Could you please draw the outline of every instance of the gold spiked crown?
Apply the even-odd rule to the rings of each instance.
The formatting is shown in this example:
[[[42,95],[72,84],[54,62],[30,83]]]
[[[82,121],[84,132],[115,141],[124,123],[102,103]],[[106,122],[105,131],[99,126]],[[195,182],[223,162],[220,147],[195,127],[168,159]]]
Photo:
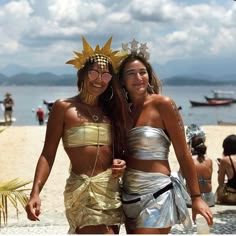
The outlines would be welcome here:
[[[127,56],[126,53],[122,53],[119,51],[112,51],[111,46],[112,37],[111,36],[102,48],[101,49],[99,45],[97,45],[95,49],[92,48],[87,41],[83,35],[82,38],[83,46],[83,50],[81,53],[76,51],[73,52],[76,56],[75,58],[66,62],[66,64],[72,64],[75,68],[79,70],[80,69],[84,66],[87,61],[96,62],[98,63],[101,68],[103,68],[109,63],[111,63],[115,71],[116,70],[117,70],[120,63],[123,58]]]

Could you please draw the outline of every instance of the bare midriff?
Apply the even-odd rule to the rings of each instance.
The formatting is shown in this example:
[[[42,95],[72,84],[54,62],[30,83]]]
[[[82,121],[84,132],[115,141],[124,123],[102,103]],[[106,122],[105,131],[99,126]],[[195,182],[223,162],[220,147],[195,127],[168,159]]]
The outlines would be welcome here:
[[[138,170],[148,172],[154,172],[161,173],[166,175],[170,175],[170,168],[169,164],[167,160],[142,160],[130,157],[128,157],[126,161],[126,163],[127,167]]]
[[[64,148],[71,162],[72,171],[76,174],[78,175],[83,174],[90,176],[91,176],[95,163],[96,159],[98,146],[94,145],[95,146],[72,147],[74,148]],[[112,158],[113,160],[112,153],[109,145],[103,145],[103,146],[99,146],[99,154],[97,158],[96,168],[95,169],[93,175],[94,176],[104,171],[105,171],[112,166]]]

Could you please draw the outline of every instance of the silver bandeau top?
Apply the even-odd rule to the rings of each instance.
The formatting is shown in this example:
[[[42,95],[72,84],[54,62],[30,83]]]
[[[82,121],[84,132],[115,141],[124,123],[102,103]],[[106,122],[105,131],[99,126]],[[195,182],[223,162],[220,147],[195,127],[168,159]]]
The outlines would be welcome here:
[[[168,160],[169,150],[171,143],[171,141],[163,130],[159,128],[155,128],[148,126],[140,126],[131,129],[128,134],[128,138],[127,142],[128,146],[128,154],[134,158],[144,160]]]

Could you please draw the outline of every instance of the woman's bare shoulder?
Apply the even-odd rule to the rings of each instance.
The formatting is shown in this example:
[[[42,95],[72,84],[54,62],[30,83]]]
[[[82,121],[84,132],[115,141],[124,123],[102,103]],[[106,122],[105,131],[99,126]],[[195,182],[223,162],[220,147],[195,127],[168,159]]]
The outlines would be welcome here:
[[[228,164],[229,160],[229,157],[228,156],[224,156],[222,157],[220,162],[227,162]]]
[[[210,163],[214,162],[213,161],[209,156],[205,156],[205,161],[206,161]]]
[[[228,156],[223,156],[221,159],[220,164],[220,168],[224,168],[222,167],[227,168],[230,166],[231,166],[231,164]]]
[[[173,112],[177,110],[178,110],[178,109],[175,102],[171,97],[162,95],[158,95],[154,94],[156,95],[152,95],[152,98],[153,102],[160,112],[164,112],[166,113]]]
[[[61,98],[56,100],[54,104],[56,106],[62,107],[71,105],[71,104],[75,103],[76,99],[76,96],[68,98]]]
[[[171,97],[163,95],[157,94],[152,94],[151,96],[151,100],[159,105],[170,105],[175,102],[173,100]]]

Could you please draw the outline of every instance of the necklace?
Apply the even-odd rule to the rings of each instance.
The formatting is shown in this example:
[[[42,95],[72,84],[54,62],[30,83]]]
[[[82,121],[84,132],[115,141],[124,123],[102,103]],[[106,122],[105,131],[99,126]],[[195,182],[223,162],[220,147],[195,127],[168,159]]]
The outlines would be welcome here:
[[[96,115],[92,115],[92,118],[96,123],[99,119],[100,118]]]
[[[90,178],[92,178],[97,165],[98,160],[100,153],[100,147],[99,142],[100,138],[99,129],[99,123],[96,123],[99,121],[100,117],[96,114],[91,114],[90,110],[89,109],[89,104],[91,104],[90,101],[86,100],[88,103],[87,103],[84,101],[79,97],[79,102],[80,100],[81,104],[83,104],[85,109],[92,119],[97,125],[97,130],[98,128],[97,135],[97,149],[96,153],[94,167],[93,165],[92,171],[90,175]]]
[[[98,128],[97,135],[97,149],[95,158],[95,162],[91,173],[90,178],[92,177],[96,168],[98,159],[100,154],[100,148],[99,141],[100,137],[99,130],[99,123],[97,123],[100,117],[99,116],[95,114],[91,114],[90,110],[89,112],[89,108],[86,104],[85,106],[86,110],[93,120],[97,125],[97,130]]]
[[[85,106],[88,113],[95,123],[97,123],[99,121],[100,117],[96,114],[91,114],[91,113],[88,107],[86,106]]]
[[[87,112],[94,122],[97,123],[99,121],[100,117],[96,114],[92,114],[90,110],[90,105],[91,107],[93,102],[92,101],[93,96],[88,96],[83,99],[80,97],[79,98],[80,101],[84,106]],[[86,101],[83,101],[84,100]]]

